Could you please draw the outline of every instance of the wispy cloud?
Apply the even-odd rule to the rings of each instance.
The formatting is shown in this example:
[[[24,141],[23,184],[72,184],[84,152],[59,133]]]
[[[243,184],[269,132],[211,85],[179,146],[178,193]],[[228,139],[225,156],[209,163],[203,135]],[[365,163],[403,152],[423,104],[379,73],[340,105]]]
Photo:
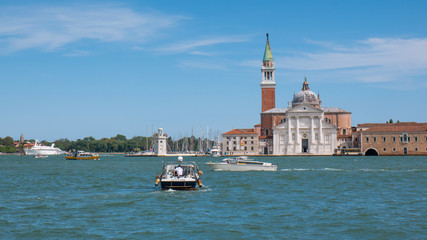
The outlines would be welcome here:
[[[376,83],[392,82],[397,87],[410,83],[422,87],[426,86],[422,81],[427,82],[427,38],[413,38],[409,39],[393,38],[371,38],[366,40],[356,41],[352,41],[345,45],[332,42],[324,42],[309,40],[304,41],[310,45],[311,50],[315,45],[319,48],[310,52],[304,51],[294,52],[286,56],[279,56],[275,55],[276,68],[280,71],[285,71],[300,72],[301,77],[306,74],[308,74],[324,81],[333,81],[369,82]],[[246,60],[241,65],[254,67],[260,65],[260,61]]]
[[[203,53],[205,56],[209,53],[196,50],[202,47],[204,47],[221,44],[236,43],[244,42],[249,41],[249,36],[216,36],[214,37],[207,37],[203,39],[188,41],[180,42],[161,48],[155,49],[155,51],[162,53],[172,54],[185,52],[189,52],[192,54]],[[203,54],[198,54],[201,55]]]
[[[179,67],[189,69],[206,69],[223,70],[227,70],[227,68],[225,66],[218,63],[207,62],[193,61],[181,61],[178,65]]]
[[[145,42],[164,29],[172,27],[180,20],[185,18],[181,16],[171,16],[152,11],[143,13],[136,12],[128,8],[107,5],[103,6],[97,6],[83,5],[85,6],[65,7],[41,7],[39,6],[31,8],[27,7],[5,7],[0,10],[0,48],[2,52],[12,52],[27,49],[35,48],[47,51],[52,51],[74,42],[85,39],[107,42]]]

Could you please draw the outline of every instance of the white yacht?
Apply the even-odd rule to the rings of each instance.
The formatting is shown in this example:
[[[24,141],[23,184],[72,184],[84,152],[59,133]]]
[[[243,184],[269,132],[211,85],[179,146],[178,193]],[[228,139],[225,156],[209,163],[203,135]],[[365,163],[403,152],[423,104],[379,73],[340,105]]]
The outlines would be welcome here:
[[[217,171],[276,171],[277,169],[277,165],[272,165],[272,163],[270,163],[255,161],[245,156],[239,156],[241,157],[227,158],[223,159],[222,162],[210,162],[206,163],[212,170]]]
[[[26,155],[56,155],[65,154],[66,152],[56,147],[55,147],[54,143],[50,146],[44,146],[39,143],[36,141],[34,146],[33,147],[28,149],[24,149]]]

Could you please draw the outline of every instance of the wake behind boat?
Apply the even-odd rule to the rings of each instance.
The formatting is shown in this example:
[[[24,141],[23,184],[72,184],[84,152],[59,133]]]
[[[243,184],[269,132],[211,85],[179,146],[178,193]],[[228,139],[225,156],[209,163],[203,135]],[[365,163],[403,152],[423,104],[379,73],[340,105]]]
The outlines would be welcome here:
[[[78,150],[80,151],[73,150],[75,151],[69,153],[65,158],[67,159],[65,160],[99,160],[99,155],[95,153],[88,152],[82,151]]]
[[[256,161],[245,156],[239,156],[241,157],[227,158],[223,159],[222,162],[212,162],[206,163],[212,170],[217,171],[276,171],[277,169],[277,165],[272,165],[272,163],[271,163]]]
[[[196,183],[200,187],[202,187],[202,183],[199,177],[204,173],[199,170],[195,162],[183,162],[182,157],[178,157],[178,162],[170,162],[165,164],[163,168],[162,173],[156,177],[156,181],[155,183],[156,187],[160,182],[162,190],[174,189],[173,190],[196,190]]]

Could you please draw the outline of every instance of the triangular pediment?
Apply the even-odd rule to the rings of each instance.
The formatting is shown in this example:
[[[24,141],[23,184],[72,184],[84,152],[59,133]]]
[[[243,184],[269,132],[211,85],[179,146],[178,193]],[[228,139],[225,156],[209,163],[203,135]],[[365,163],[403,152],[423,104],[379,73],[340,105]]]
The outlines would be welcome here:
[[[322,113],[323,111],[322,109],[314,107],[314,106],[306,104],[303,104],[296,106],[288,110],[287,109],[287,113],[296,113],[301,112],[310,113]]]

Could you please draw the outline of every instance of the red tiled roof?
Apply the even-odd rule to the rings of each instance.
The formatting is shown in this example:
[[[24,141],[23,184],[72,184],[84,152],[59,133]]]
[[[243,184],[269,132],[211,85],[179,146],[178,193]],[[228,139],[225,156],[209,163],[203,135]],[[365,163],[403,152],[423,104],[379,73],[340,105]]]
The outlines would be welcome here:
[[[234,135],[251,134],[257,134],[254,131],[254,129],[234,129],[225,133],[222,134],[224,135]]]
[[[364,124],[365,126],[370,128],[360,132],[427,132],[427,123],[404,122],[403,122],[402,123],[376,124],[372,124],[370,127],[368,124]],[[361,124],[357,125],[360,126]]]

